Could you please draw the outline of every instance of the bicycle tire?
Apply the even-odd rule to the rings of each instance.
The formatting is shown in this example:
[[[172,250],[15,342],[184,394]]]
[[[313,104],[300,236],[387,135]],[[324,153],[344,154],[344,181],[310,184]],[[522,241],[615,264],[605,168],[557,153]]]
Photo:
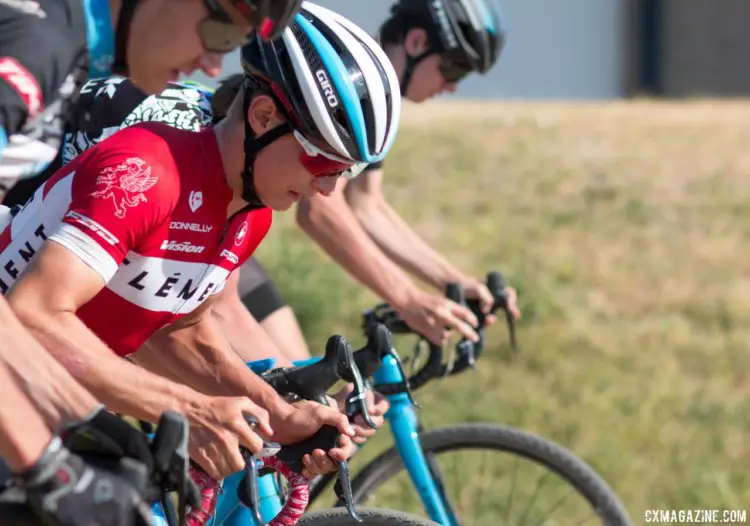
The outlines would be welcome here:
[[[426,432],[420,434],[423,450],[436,453],[460,449],[489,449],[507,452],[527,458],[554,472],[574,488],[591,506],[606,526],[631,526],[632,522],[619,498],[606,482],[587,464],[567,449],[545,438],[519,429],[497,424],[462,424]],[[352,483],[355,504],[363,504],[380,487],[405,468],[396,448],[391,448],[377,457],[358,473]]]
[[[356,507],[362,519],[361,523],[357,522],[350,517],[345,509],[335,508],[314,511],[305,514],[298,524],[302,526],[423,526],[439,526],[438,523],[412,515],[388,509]]]

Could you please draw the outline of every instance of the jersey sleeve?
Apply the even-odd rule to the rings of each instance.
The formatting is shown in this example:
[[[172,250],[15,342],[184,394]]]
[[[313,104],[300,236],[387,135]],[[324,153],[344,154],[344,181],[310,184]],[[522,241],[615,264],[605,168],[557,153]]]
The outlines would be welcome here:
[[[129,133],[124,132],[119,142],[113,137],[113,144],[108,141],[77,159],[70,165],[74,169],[70,204],[58,229],[50,238],[68,249],[101,275],[105,282],[109,281],[126,258],[128,252],[137,250],[149,237],[150,233],[161,227],[170,215],[176,204],[179,190],[174,168],[169,162],[160,161],[156,155],[143,155],[146,148],[128,147],[119,147],[129,142]],[[153,154],[153,145],[149,151]]]

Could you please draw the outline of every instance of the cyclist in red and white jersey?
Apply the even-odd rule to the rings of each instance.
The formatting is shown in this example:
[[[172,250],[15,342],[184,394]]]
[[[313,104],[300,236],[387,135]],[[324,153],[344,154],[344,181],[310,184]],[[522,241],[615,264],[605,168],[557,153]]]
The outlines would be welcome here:
[[[18,178],[34,174],[55,156],[63,126],[82,82],[89,75],[108,74],[113,66],[122,73],[128,70],[143,88],[157,91],[169,76],[203,66],[209,74],[216,73],[219,55],[242,43],[253,24],[265,20],[262,27],[268,38],[281,32],[301,0],[244,0],[172,2],[157,3],[153,0],[85,0],[81,2],[39,0],[32,2],[4,2],[0,7],[0,103],[0,192],[11,187]],[[78,490],[62,500],[58,493],[56,513],[47,512],[46,521],[67,519],[75,523],[104,520],[114,524],[120,522],[112,502],[99,495],[96,501],[87,498],[99,481],[118,487],[118,482],[81,465],[62,448],[56,447],[51,435],[66,423],[100,414],[96,400],[80,386],[23,329],[0,297],[0,375],[9,380],[0,382],[0,398],[5,401],[0,416],[0,454],[7,459],[16,474],[42,472],[47,474],[76,473],[93,483],[77,486]],[[51,479],[33,479],[46,493],[52,492]],[[125,487],[115,492],[122,503],[127,500]],[[67,461],[68,471],[49,468]],[[64,484],[78,484],[77,478],[68,476]],[[163,31],[166,20],[170,25],[170,32]],[[24,433],[29,427],[36,429],[33,433]]]
[[[212,128],[195,134],[152,122],[122,130],[75,159],[43,185],[0,237],[0,287],[11,288],[7,297],[26,326],[43,339],[72,373],[113,410],[153,422],[164,409],[181,410],[191,422],[191,455],[216,479],[242,467],[238,442],[256,450],[261,445],[241,416],[244,412],[259,416],[264,432],[283,444],[308,437],[323,424],[337,425],[344,434],[352,434],[344,415],[314,404],[291,407],[248,370],[223,338],[210,311],[230,274],[253,252],[271,225],[271,210],[286,210],[303,196],[331,192],[341,174],[382,158],[393,142],[400,112],[398,81],[382,50],[361,29],[342,17],[311,3],[305,3],[293,26],[276,42],[253,41],[244,51],[247,83],[224,121]],[[134,353],[145,343],[167,366],[165,374],[186,385],[171,382],[115,357]],[[343,439],[341,447],[329,452],[338,459],[347,456],[349,442]],[[317,466],[308,458],[307,468],[313,475]]]

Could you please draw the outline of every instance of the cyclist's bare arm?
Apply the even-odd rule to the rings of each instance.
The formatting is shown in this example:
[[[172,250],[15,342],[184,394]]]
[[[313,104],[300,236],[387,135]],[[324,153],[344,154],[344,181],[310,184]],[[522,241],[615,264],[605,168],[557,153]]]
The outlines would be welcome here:
[[[286,366],[291,365],[290,359],[274,342],[241,301],[237,288],[240,269],[232,272],[222,293],[218,294],[212,308],[213,314],[220,323],[222,332],[229,342],[232,348],[244,362],[248,362],[272,357],[277,359],[276,366]],[[299,356],[299,352],[295,355]]]
[[[95,397],[83,387],[36,341],[32,337],[13,313],[4,298],[0,295],[0,360],[7,372],[43,419],[49,429],[56,431],[65,425],[89,417],[99,404]],[[0,400],[12,410],[14,404],[6,403],[1,395]]]
[[[328,196],[316,195],[310,198],[303,198],[297,209],[297,221],[301,228],[311,237],[338,263],[348,272],[359,281],[392,304],[396,305],[407,303],[410,295],[416,293],[416,287],[410,279],[398,266],[394,264],[372,240],[357,220],[346,201],[342,189],[346,181],[340,181],[333,193]]]
[[[166,408],[184,413],[188,406],[200,403],[202,396],[193,390],[150,373],[118,357],[77,318],[76,311],[98,293],[104,286],[101,276],[71,252],[53,241],[46,243],[24,274],[8,295],[8,300],[21,321],[70,373],[110,409],[155,423]]]
[[[223,291],[209,298],[195,311],[158,331],[135,355],[136,361],[141,353],[158,353],[161,368],[168,366],[170,377],[185,382],[207,394],[227,396],[245,396],[268,411],[270,422],[274,432],[274,439],[281,443],[293,443],[310,436],[323,424],[332,425],[351,435],[346,417],[337,411],[321,406],[305,406],[303,410],[296,409],[286,402],[269,386],[249,369],[241,358],[234,352],[223,334],[212,308],[227,291],[228,283]]]
[[[335,191],[328,196],[318,195],[303,199],[298,206],[297,217],[298,224],[340,265],[359,281],[394,306],[405,321],[418,332],[437,344],[441,344],[445,339],[447,326],[457,329],[465,336],[473,340],[478,338],[469,324],[476,326],[476,319],[469,310],[445,299],[442,294],[428,294],[418,288],[402,269],[387,256],[358,221],[344,196],[343,185],[339,184]]]
[[[232,349],[219,324],[212,307],[226,291],[227,283],[223,292],[210,297],[193,312],[161,329],[149,339],[145,345],[132,357],[136,363],[147,363],[141,359],[146,355],[157,356],[160,369],[158,372],[192,387],[204,393],[217,396],[229,395],[247,396],[262,406],[272,408],[284,402],[269,385],[248,369],[243,360]],[[152,366],[157,362],[150,360]]]
[[[375,243],[394,261],[406,270],[440,290],[444,290],[447,283],[463,281],[463,274],[446,260],[442,255],[432,248],[414,231],[386,201],[382,191],[382,183],[383,173],[381,168],[364,172],[347,184],[345,191],[346,200],[360,223]]]
[[[209,397],[190,388],[152,373],[119,357],[82,323],[76,315],[78,309],[93,298],[104,286],[102,276],[75,255],[54,241],[48,241],[8,295],[9,301],[21,320],[45,347],[86,387],[111,410],[156,423],[162,412],[168,410],[184,413],[191,424],[190,454],[213,478],[221,478],[241,468],[244,462],[238,448],[239,443],[257,452],[263,443],[249,426],[243,415],[253,415],[259,420],[262,432],[271,433],[267,412],[245,398]]]
[[[42,418],[36,411],[31,402],[16,385],[12,375],[7,367],[0,363],[0,422],[0,457],[6,461],[13,472],[19,473],[29,469],[38,459],[52,438],[52,434]]]

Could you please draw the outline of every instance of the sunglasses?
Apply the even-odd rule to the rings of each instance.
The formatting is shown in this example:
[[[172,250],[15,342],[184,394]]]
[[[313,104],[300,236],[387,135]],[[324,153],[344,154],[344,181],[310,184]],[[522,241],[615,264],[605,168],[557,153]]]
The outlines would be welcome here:
[[[203,47],[207,52],[225,54],[230,52],[243,45],[248,41],[248,37],[243,28],[235,24],[209,16],[209,18],[205,19],[199,24],[198,29]]]
[[[293,136],[303,148],[303,152],[300,156],[300,162],[309,173],[314,177],[318,178],[336,176],[342,176],[350,179],[355,177],[361,173],[367,165],[366,163],[355,163],[354,161],[337,156],[318,147],[298,131],[294,129]]]
[[[258,4],[249,5],[245,2],[235,2],[231,0],[203,0],[209,11],[209,17],[201,22],[198,29],[204,49],[209,52],[220,53],[228,53],[248,42],[248,34],[252,28],[256,28],[260,36],[267,41],[274,40],[280,37],[284,30],[290,23],[301,4],[301,0],[293,2],[276,2],[271,5],[267,18],[262,18]]]
[[[457,82],[461,80],[474,70],[463,55],[454,55],[450,53],[442,54],[442,60],[440,66],[440,71],[446,82],[451,83]]]

